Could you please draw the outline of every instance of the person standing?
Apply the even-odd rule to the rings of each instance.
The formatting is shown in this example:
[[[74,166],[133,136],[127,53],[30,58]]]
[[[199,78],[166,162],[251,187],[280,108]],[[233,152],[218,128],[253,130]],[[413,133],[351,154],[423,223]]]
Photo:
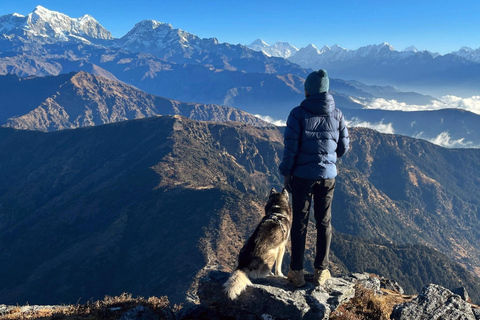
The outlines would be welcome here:
[[[314,214],[317,232],[314,280],[314,285],[323,285],[325,281],[331,277],[329,268],[329,254],[332,235],[331,216],[331,209],[337,173],[336,160],[348,151],[349,145],[349,138],[345,120],[341,111],[335,107],[334,99],[329,93],[329,80],[327,71],[321,70],[310,73],[305,81],[305,93],[306,99],[301,102],[300,106],[293,108],[289,115],[284,135],[284,150],[282,162],[279,166],[280,173],[284,176],[284,186],[292,195],[293,221],[291,231],[291,258],[290,269],[287,275],[288,280],[298,287],[305,285],[303,266],[307,229],[312,198],[314,202]]]

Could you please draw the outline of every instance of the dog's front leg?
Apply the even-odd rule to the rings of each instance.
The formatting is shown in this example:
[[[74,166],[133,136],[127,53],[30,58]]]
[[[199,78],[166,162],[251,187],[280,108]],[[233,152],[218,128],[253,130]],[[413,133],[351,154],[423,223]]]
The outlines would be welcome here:
[[[277,276],[284,277],[283,273],[282,272],[282,264],[285,251],[285,249],[286,243],[284,243],[279,249],[277,253],[277,255],[275,265],[275,275]]]

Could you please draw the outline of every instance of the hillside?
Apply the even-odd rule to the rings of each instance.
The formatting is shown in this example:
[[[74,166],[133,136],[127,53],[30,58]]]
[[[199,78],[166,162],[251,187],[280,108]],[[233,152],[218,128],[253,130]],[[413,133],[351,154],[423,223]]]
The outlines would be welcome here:
[[[213,232],[219,232],[223,218],[231,215],[250,226],[247,231],[251,231],[260,213],[258,194],[266,194],[268,187],[277,180],[275,174],[269,171],[278,162],[279,142],[270,141],[279,131],[235,125],[210,124],[172,117],[157,117],[103,126],[50,133],[43,133],[0,128],[0,167],[2,178],[0,184],[0,250],[4,263],[0,264],[1,273],[10,275],[1,279],[0,300],[4,303],[59,303],[125,292],[146,295],[164,292],[174,301],[181,301],[196,274],[205,264],[204,247],[199,244],[214,239]],[[221,259],[233,259],[230,252]]]
[[[282,150],[282,133],[273,127],[258,128],[237,123],[226,124],[199,122],[176,116],[166,116],[134,120],[105,125],[46,133],[0,128],[0,255],[4,257],[0,272],[8,276],[0,280],[0,302],[8,304],[58,304],[130,292],[135,296],[166,295],[175,303],[182,301],[205,268],[219,266],[227,271],[234,267],[238,251],[260,218],[267,192],[271,186],[281,187],[277,168]],[[339,232],[403,245],[420,244],[434,248],[477,272],[479,256],[478,215],[478,150],[447,150],[423,141],[400,136],[386,135],[367,129],[351,129],[352,149],[339,165],[340,173],[333,209],[333,226]],[[338,252],[335,270],[353,270],[355,266],[365,266],[365,259],[351,263]],[[372,251],[386,268],[402,259],[400,252],[393,250],[388,260],[383,259],[384,251]],[[410,261],[402,271],[402,278],[413,277],[418,261]],[[439,261],[436,252],[422,249],[429,261]],[[460,283],[473,283],[466,273],[458,273]],[[449,275],[427,278],[437,283]]]
[[[333,260],[337,263],[343,274],[347,274],[355,272],[366,272],[384,277],[388,279],[394,279],[400,283],[406,294],[415,294],[421,291],[422,287],[427,284],[434,283],[453,290],[461,287],[465,287],[473,300],[478,302],[480,298],[480,278],[474,276],[460,265],[454,262],[442,253],[428,247],[416,244],[400,245],[371,240],[367,240],[360,237],[343,234],[336,232],[332,244]]]
[[[463,150],[442,148],[424,141],[397,135],[381,135],[372,130],[364,129],[352,130],[351,137],[353,141],[352,152],[342,160],[337,193],[333,205],[342,207],[336,218],[337,230],[344,233],[395,242],[402,244],[417,243],[428,245],[442,252],[464,264],[478,275],[480,238],[479,231],[479,196],[480,192],[478,159],[480,150],[470,149]]]
[[[20,129],[43,131],[51,131],[98,125],[134,119],[163,115],[181,115],[195,120],[228,121],[237,121],[258,126],[267,126],[267,123],[241,110],[224,106],[180,102],[152,95],[120,82],[81,71],[57,76],[21,78],[15,75],[0,76],[0,94],[3,98],[3,102],[0,108],[0,125]]]

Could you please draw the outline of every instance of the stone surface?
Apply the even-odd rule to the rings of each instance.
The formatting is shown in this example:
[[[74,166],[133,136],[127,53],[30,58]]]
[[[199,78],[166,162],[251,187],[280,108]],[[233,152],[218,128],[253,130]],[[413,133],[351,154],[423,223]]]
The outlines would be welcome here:
[[[360,284],[366,288],[366,289],[373,290],[377,295],[381,295],[383,294],[381,290],[381,282],[379,278],[377,277],[372,276],[368,273],[364,272],[366,273],[354,273],[349,276],[344,278],[352,282]]]
[[[422,288],[422,292],[416,298],[411,301],[395,306],[390,319],[397,320],[424,319],[447,319],[452,320],[457,319],[474,320],[479,319],[473,314],[472,306],[461,298],[460,296],[453,293],[449,290],[437,285],[431,284]]]
[[[476,320],[480,320],[480,309],[476,308],[472,309],[472,310]]]
[[[197,294],[202,306],[195,306],[184,312],[185,319],[219,319],[220,315],[224,317],[231,317],[238,319],[328,319],[330,313],[343,303],[351,299],[354,295],[354,282],[339,278],[328,279],[323,287],[317,287],[313,285],[311,275],[306,276],[307,283],[304,287],[296,288],[285,278],[275,277],[253,280],[253,285],[248,287],[237,299],[232,301],[224,294],[222,285],[229,278],[229,273],[217,271],[212,271],[200,280]]]
[[[368,280],[370,278],[370,274],[365,272],[366,273],[352,273],[350,277],[359,281],[366,280]]]

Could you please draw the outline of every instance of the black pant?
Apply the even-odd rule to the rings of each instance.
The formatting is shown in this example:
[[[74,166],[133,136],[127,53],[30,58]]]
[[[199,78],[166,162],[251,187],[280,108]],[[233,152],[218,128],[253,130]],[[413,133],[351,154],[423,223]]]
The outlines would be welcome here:
[[[328,268],[329,264],[329,254],[332,235],[331,216],[331,207],[335,185],[335,178],[316,181],[293,177],[292,186],[292,196],[293,218],[291,233],[292,254],[290,268],[293,270],[302,270],[303,266],[307,229],[312,198],[313,196],[314,204],[314,215],[316,222],[317,235],[316,248],[316,255],[314,263],[315,268],[324,270]]]

